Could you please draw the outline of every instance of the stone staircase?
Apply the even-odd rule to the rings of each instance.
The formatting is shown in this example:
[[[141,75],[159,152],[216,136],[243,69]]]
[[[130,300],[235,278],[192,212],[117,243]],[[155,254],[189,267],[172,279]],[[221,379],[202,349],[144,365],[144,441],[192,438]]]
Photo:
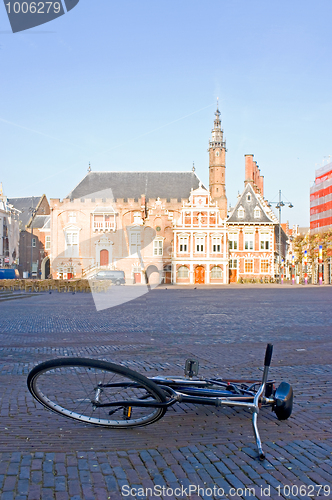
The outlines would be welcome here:
[[[0,302],[11,300],[27,298],[38,295],[40,294],[37,292],[27,292],[18,290],[16,291],[4,290],[0,290]]]

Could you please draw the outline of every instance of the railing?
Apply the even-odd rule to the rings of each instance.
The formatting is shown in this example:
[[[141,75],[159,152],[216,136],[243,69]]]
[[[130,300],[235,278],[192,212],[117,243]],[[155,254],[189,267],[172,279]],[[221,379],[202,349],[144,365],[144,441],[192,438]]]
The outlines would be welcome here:
[[[102,222],[94,221],[94,224],[93,229],[96,231],[106,231],[115,230],[116,228],[116,224],[115,222],[105,221]]]
[[[115,270],[115,268],[114,264],[110,264],[102,266],[95,263],[82,270],[82,278],[86,277],[91,273],[93,273],[100,270]]]
[[[82,269],[82,277],[86,276],[86,274],[90,272],[91,271],[92,271],[98,267],[95,263],[93,264],[92,264],[86,268]]]

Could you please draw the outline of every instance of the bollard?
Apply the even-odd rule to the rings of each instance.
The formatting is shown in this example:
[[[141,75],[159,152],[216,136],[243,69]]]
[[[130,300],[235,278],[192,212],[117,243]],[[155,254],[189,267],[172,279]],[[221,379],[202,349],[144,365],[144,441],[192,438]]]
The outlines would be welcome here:
[[[319,267],[319,285],[322,285],[323,278],[322,269],[322,245],[320,245],[319,248],[319,261],[318,259]]]

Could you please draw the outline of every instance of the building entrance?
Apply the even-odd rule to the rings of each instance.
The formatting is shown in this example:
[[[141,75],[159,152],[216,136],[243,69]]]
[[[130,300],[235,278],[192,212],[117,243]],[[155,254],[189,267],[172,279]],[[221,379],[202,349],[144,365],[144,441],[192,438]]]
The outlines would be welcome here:
[[[105,249],[104,249],[100,251],[100,266],[107,266],[109,263],[109,251]]]
[[[229,282],[232,283],[236,283],[237,281],[237,269],[230,269],[229,272]]]
[[[205,270],[203,266],[197,266],[195,269],[195,284],[204,284],[205,282]]]

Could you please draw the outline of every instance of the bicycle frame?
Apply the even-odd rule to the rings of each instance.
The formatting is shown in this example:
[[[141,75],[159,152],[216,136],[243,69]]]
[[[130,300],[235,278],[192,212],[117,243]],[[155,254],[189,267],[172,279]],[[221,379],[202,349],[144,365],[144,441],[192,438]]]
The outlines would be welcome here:
[[[96,407],[117,407],[120,405],[123,407],[169,407],[176,403],[182,402],[196,404],[210,405],[218,407],[222,406],[243,407],[253,410],[252,422],[258,453],[261,460],[265,458],[258,429],[257,418],[261,405],[274,405],[276,400],[263,396],[267,383],[268,373],[272,355],[273,346],[269,343],[266,350],[263,377],[257,392],[249,389],[257,385],[257,381],[248,381],[253,383],[249,388],[237,388],[240,395],[231,394],[227,395],[227,391],[219,391],[223,395],[218,395],[218,390],[213,390],[214,396],[209,395],[209,389],[204,390],[204,386],[208,387],[211,383],[228,387],[230,382],[229,380],[224,382],[211,379],[203,380],[171,379],[163,377],[155,377],[148,379],[160,387],[172,397],[166,403],[140,400],[116,401],[104,404],[99,403],[99,396],[101,388],[114,387],[110,384],[100,385],[96,390],[96,395],[94,403]],[[239,381],[236,383],[244,383],[244,381]],[[188,394],[188,392],[194,392],[194,394]],[[236,387],[235,382],[232,387]]]

